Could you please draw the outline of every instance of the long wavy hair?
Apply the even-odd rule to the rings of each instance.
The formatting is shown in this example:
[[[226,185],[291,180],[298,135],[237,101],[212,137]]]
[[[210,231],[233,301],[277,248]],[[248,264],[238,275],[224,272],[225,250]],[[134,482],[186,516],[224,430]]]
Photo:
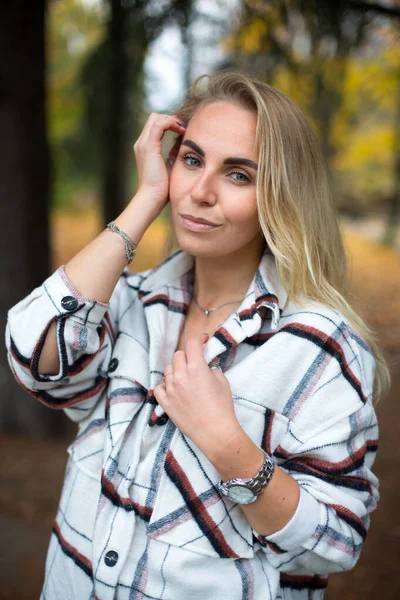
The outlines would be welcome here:
[[[279,275],[290,299],[302,304],[306,298],[320,302],[342,313],[368,344],[376,360],[373,396],[375,402],[390,388],[390,373],[372,330],[349,304],[349,282],[346,256],[338,221],[334,208],[324,160],[318,142],[308,121],[301,109],[285,95],[267,84],[251,78],[242,72],[223,71],[211,76],[205,74],[197,78],[189,89],[183,105],[175,111],[181,121],[187,124],[198,109],[213,102],[229,102],[251,111],[257,116],[256,139],[258,153],[257,202],[260,226],[269,251],[274,255]],[[169,250],[175,242],[170,236]]]

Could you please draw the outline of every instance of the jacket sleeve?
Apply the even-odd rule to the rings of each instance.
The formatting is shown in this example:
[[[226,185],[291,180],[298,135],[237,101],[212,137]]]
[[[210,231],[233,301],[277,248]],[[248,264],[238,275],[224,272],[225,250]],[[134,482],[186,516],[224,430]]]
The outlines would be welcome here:
[[[377,418],[372,403],[372,386],[376,362],[363,341],[349,335],[342,345],[336,344],[336,354],[333,353],[323,374],[298,416],[291,424],[281,443],[274,453],[279,466],[298,481],[300,488],[300,500],[295,514],[284,528],[268,536],[261,536],[253,531],[272,564],[290,579],[290,574],[302,575],[310,572],[321,576],[351,569],[357,562],[368,530],[371,511],[375,508],[379,498],[377,478],[371,470],[377,450],[378,436]]]
[[[126,283],[126,271],[121,275],[109,303],[98,302],[80,294],[66,274],[63,264],[40,286],[36,288],[26,297],[9,310],[6,328],[6,345],[9,364],[16,380],[20,386],[36,398],[53,409],[64,409],[72,420],[79,421],[89,415],[108,383],[107,369],[117,333],[119,297]],[[38,364],[49,327],[55,319],[57,323],[57,340],[60,369],[56,375],[44,375],[39,372]]]

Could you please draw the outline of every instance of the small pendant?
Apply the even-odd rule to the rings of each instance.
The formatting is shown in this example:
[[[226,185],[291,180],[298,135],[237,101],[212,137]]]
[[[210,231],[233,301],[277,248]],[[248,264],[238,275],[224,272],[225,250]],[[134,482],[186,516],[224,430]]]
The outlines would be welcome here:
[[[207,316],[211,313],[210,312],[209,310],[205,310],[206,317]]]

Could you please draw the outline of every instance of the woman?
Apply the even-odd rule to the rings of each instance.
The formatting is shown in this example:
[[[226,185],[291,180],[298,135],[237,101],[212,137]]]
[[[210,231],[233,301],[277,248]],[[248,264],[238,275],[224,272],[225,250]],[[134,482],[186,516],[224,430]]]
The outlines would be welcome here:
[[[345,254],[330,200],[324,167],[312,131],[301,111],[283,94],[244,75],[228,72],[196,81],[183,107],[174,116],[151,114],[135,147],[139,190],[122,214],[69,262],[9,311],[6,337],[10,365],[20,385],[51,408],[62,408],[79,426],[79,434],[69,449],[70,457],[49,550],[42,598],[80,598],[234,599],[323,598],[329,573],[353,568],[358,558],[378,496],[378,481],[370,470],[376,453],[377,425],[372,400],[388,388],[389,373],[369,330],[346,302]],[[179,250],[154,269],[132,274],[128,268],[137,243],[168,201]],[[168,129],[178,136],[165,168],[161,153],[161,139]]]

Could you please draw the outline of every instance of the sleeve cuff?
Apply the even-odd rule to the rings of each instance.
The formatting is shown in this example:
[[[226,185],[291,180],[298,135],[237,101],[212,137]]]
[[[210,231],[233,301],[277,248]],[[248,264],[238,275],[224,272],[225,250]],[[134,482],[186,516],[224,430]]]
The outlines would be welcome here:
[[[57,270],[61,277],[64,283],[76,299],[81,303],[94,303],[98,305],[107,309],[109,307],[109,303],[105,303],[89,298],[85,296],[80,293],[72,282],[67,275],[65,269],[65,265],[61,265]]]
[[[290,551],[300,547],[312,536],[320,522],[320,506],[318,501],[302,487],[300,487],[300,496],[298,505],[294,515],[286,525],[280,530],[268,536],[260,536],[257,532],[253,532],[262,543],[271,544],[278,547],[284,551]]]
[[[61,265],[53,274],[47,278],[43,284],[43,292],[41,301],[43,304],[42,314],[43,320],[40,325],[43,331],[43,325],[48,323],[53,319],[71,316],[75,318],[79,318],[91,324],[95,327],[100,324],[110,304],[100,302],[82,295],[76,288],[65,272],[65,266]],[[34,308],[36,321],[38,321],[38,307],[36,304]]]
[[[31,364],[31,372],[36,381],[56,381],[67,376],[70,370],[78,369],[77,363],[83,354],[94,356],[101,344],[98,328],[110,303],[98,302],[83,295],[79,292],[66,274],[64,264],[44,282],[48,304],[56,308],[58,314],[56,316],[59,321],[57,332],[60,364],[60,372],[56,375],[43,375],[39,373],[38,363],[44,339],[42,334],[33,352]],[[48,322],[53,319],[48,318]]]
[[[64,264],[45,280],[42,285],[36,288],[26,297],[8,311],[8,323],[6,335],[6,342],[11,350],[16,361],[24,368],[29,370],[33,378],[39,382],[45,382],[56,381],[64,377],[71,368],[81,370],[83,366],[78,362],[83,355],[93,355],[99,350],[103,336],[100,327],[110,303],[98,302],[82,295],[66,275]],[[53,320],[58,320],[57,334],[60,363],[60,372],[56,375],[43,375],[39,373],[38,368],[39,357],[50,325]]]

